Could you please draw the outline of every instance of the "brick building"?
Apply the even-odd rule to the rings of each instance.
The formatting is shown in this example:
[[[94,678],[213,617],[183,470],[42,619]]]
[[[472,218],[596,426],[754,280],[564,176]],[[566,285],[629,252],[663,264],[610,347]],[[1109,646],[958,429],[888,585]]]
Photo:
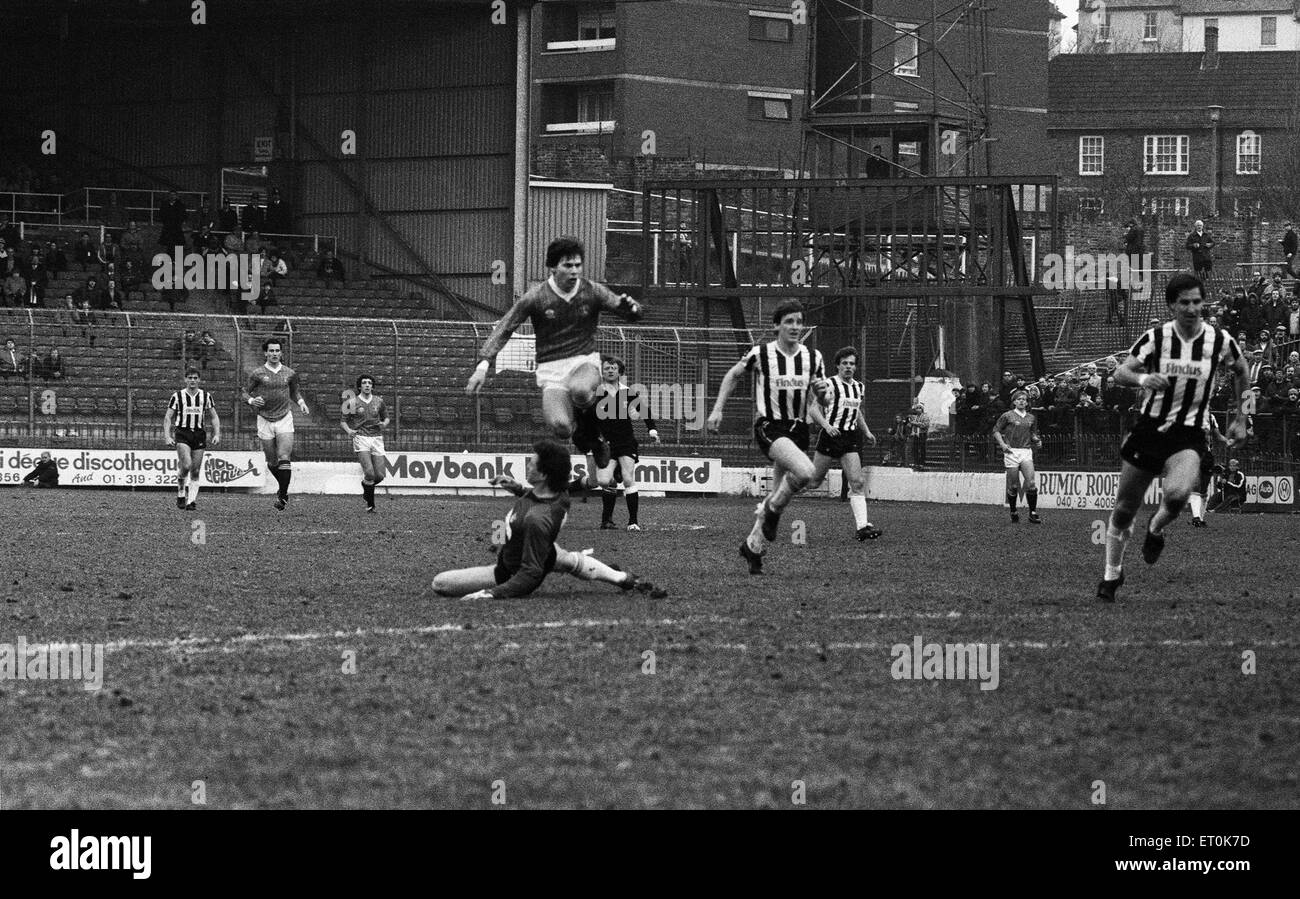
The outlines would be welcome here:
[[[1079,0],[1077,53],[1133,53],[1200,52],[1207,47],[1206,35],[1216,33],[1218,50],[1226,52],[1267,52],[1300,50],[1300,0]]]

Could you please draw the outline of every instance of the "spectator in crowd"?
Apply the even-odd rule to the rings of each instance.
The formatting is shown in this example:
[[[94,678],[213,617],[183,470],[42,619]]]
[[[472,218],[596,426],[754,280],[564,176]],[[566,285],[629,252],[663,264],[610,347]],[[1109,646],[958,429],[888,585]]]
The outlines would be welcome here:
[[[78,292],[77,301],[87,300],[93,309],[100,310],[106,309],[109,301],[106,293],[100,285],[97,278],[92,276],[88,278],[86,283]]]
[[[251,254],[261,254],[264,248],[261,238],[260,233],[256,231],[247,232],[244,242],[244,251]]]
[[[1136,218],[1130,218],[1127,223],[1124,238],[1124,253],[1128,260],[1129,271],[1133,273],[1143,272],[1144,253],[1146,252],[1145,233]],[[1126,322],[1130,294],[1127,286],[1119,285],[1110,294],[1110,301],[1106,320],[1108,324],[1115,318],[1122,327]]]
[[[107,267],[111,268],[118,263],[122,255],[120,248],[110,238],[97,245],[96,252],[96,256],[101,268]]]
[[[217,342],[211,331],[205,330],[200,336],[196,345],[195,350],[196,357],[200,363],[202,368],[206,370],[209,360],[216,355],[218,346]]]
[[[116,278],[111,277],[106,281],[105,292],[107,304],[107,309],[113,311],[124,311],[125,295]],[[164,295],[177,293],[180,291],[163,291]]]
[[[227,233],[223,241],[222,246],[223,252],[231,254],[244,252],[245,248],[243,236],[242,232],[237,228]]]
[[[212,208],[208,200],[205,197],[201,202],[195,223],[192,230],[197,233],[205,230],[210,232],[218,228],[219,219],[217,214]],[[194,242],[197,251],[198,245],[197,238]]]
[[[1254,336],[1266,323],[1264,312],[1258,293],[1253,292],[1248,295],[1246,304],[1241,310],[1239,321],[1240,328],[1248,334]]]
[[[176,191],[170,191],[166,202],[159,211],[159,217],[162,227],[158,243],[168,252],[172,252],[175,247],[185,247],[184,229],[189,211],[187,206],[179,197]]]
[[[69,375],[63,357],[59,348],[54,346],[42,361],[42,376],[45,381],[62,381]]]
[[[268,252],[263,252],[261,264],[261,275],[262,281],[274,287],[283,278],[288,275],[288,265],[280,256],[279,251],[273,248]]]
[[[108,239],[119,239],[127,224],[128,218],[126,210],[119,200],[118,192],[111,192],[101,212],[101,220],[109,231]]]
[[[259,232],[263,229],[265,221],[265,212],[260,204],[260,193],[255,191],[251,194],[248,204],[243,208],[240,223],[244,232]]]
[[[1279,287],[1271,290],[1268,295],[1268,302],[1262,305],[1265,327],[1274,328],[1278,326],[1286,327],[1289,315],[1289,308],[1283,297],[1283,289]]]
[[[288,206],[283,202],[278,188],[272,188],[270,192],[270,201],[265,211],[264,227],[267,232],[273,234],[287,234],[292,233],[292,218]]]
[[[78,304],[74,320],[77,326],[81,328],[82,338],[86,340],[92,348],[95,344],[96,337],[93,326],[98,322],[89,297],[82,297]]]
[[[143,254],[144,246],[143,234],[139,228],[138,223],[131,221],[118,242],[125,255],[138,258]]]
[[[67,258],[63,251],[54,240],[48,242],[44,256],[45,263],[52,277],[57,277],[60,273],[68,270],[68,265]]]
[[[337,280],[341,285],[345,285],[346,281],[344,267],[332,249],[327,249],[321,260],[317,273],[319,278],[327,282],[331,280]]]
[[[28,284],[19,271],[15,269],[9,273],[3,282],[3,294],[6,305],[20,307],[26,304]]]
[[[194,358],[194,349],[198,340],[198,336],[196,331],[192,329],[186,329],[181,337],[178,337],[173,344],[173,358],[177,360],[188,361]]]
[[[130,293],[139,292],[143,297],[142,282],[142,276],[140,268],[136,261],[128,258],[122,264],[121,270],[117,279],[125,300],[130,298]]]
[[[1244,504],[1246,497],[1246,485],[1244,473],[1240,470],[1240,463],[1238,459],[1230,459],[1226,471],[1218,475],[1215,492],[1207,504],[1206,508],[1207,512],[1220,510],[1226,512],[1235,507],[1239,512]]]
[[[0,354],[0,376],[7,380],[21,374],[23,370],[24,356],[18,349],[14,340],[10,338],[5,340],[4,347]]]
[[[1204,281],[1212,277],[1214,257],[1213,253],[1214,241],[1211,234],[1206,231],[1203,220],[1197,220],[1194,224],[1194,230],[1189,233],[1185,244],[1186,248],[1191,254],[1192,267],[1196,275]]]
[[[1300,339],[1300,299],[1293,298],[1290,302],[1287,320],[1288,333],[1290,341]]]
[[[229,197],[225,197],[220,211],[218,215],[218,226],[216,230],[227,233],[239,230],[239,216],[238,212],[233,205]]]
[[[1009,406],[1011,393],[1017,388],[1017,380],[1015,375],[1009,371],[1005,371],[1002,377],[998,392],[998,396],[1005,406]]]
[[[53,460],[50,451],[44,451],[33,470],[23,477],[23,486],[37,488],[53,488],[59,486],[59,471],[58,464]]]
[[[14,248],[10,246],[5,238],[0,237],[0,278],[7,277],[10,271],[15,270],[17,258]]]
[[[50,279],[50,273],[41,250],[38,246],[33,248],[32,253],[26,264],[26,269],[24,273],[29,283],[29,305],[38,306],[44,306],[46,293]]]
[[[900,412],[895,417],[893,425],[886,430],[889,440],[888,447],[882,460],[883,465],[907,466],[907,447],[909,431],[908,416]]]
[[[974,435],[979,433],[983,403],[983,398],[977,386],[973,384],[967,384],[958,397],[955,409],[958,433],[962,435]]]
[[[209,225],[205,224],[192,233],[192,239],[193,251],[204,256],[209,252],[213,245],[215,238]]]
[[[913,467],[918,470],[924,469],[927,463],[926,446],[930,424],[930,419],[921,403],[916,403],[912,408],[908,423],[912,451]]]
[[[1260,331],[1256,344],[1257,348],[1261,355],[1262,361],[1276,368],[1277,362],[1275,358],[1274,344],[1272,339],[1273,333],[1266,327]]]
[[[89,271],[92,267],[99,268],[99,261],[98,248],[88,232],[82,231],[74,243],[73,248],[73,262],[81,266],[82,271]]]
[[[1297,251],[1300,247],[1300,238],[1297,234],[1291,222],[1285,222],[1283,235],[1279,241],[1282,251],[1285,269],[1289,277],[1297,277],[1297,272],[1295,265]]]

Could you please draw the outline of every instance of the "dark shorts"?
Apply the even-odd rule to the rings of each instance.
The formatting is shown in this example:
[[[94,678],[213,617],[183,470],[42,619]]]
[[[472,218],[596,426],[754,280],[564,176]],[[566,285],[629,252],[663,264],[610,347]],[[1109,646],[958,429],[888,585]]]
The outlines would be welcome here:
[[[783,437],[792,440],[800,450],[806,452],[810,441],[807,423],[801,420],[777,420],[761,417],[755,420],[753,431],[758,448],[770,459],[771,448],[776,441]]]
[[[582,454],[595,454],[603,439],[595,419],[579,414],[577,419],[572,437],[575,448]]]
[[[1179,452],[1186,450],[1195,450],[1203,459],[1208,453],[1205,435],[1201,429],[1180,425],[1171,426],[1166,432],[1157,431],[1155,422],[1144,417],[1132,428],[1121,449],[1121,458],[1149,474],[1160,475],[1168,459]]]
[[[820,435],[816,448],[817,453],[831,458],[838,459],[849,453],[860,453],[862,448],[862,437],[860,429],[855,427],[850,431],[841,431],[838,437],[831,437],[824,429]]]
[[[639,462],[639,444],[634,441],[630,443],[611,443],[609,447],[611,459],[616,460],[621,457],[628,457],[632,458],[634,462]]]
[[[175,438],[178,446],[183,444],[187,446],[192,450],[206,450],[206,431],[202,428],[192,429],[188,428],[178,427],[175,431]]]
[[[506,582],[514,575],[515,571],[509,571],[499,560],[494,570],[494,575],[495,581],[498,586]],[[555,546],[553,545],[544,564],[544,574],[549,575],[554,569],[557,559],[557,552]]]

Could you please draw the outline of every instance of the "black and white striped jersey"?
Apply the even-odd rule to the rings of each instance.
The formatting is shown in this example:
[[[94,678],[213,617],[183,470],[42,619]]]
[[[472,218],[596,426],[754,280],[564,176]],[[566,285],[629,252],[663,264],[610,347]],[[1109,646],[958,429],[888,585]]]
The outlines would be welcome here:
[[[845,382],[836,374],[829,378],[829,389],[825,406],[825,417],[828,424],[842,432],[851,432],[857,428],[859,411],[863,406],[865,387],[863,383],[854,379]]]
[[[793,353],[788,355],[780,349],[778,340],[756,345],[743,357],[744,366],[754,375],[754,392],[757,416],[776,420],[803,420],[806,413],[805,404],[808,390],[813,381],[825,377],[824,361],[820,352],[799,344]]]
[[[168,407],[174,414],[174,423],[177,428],[199,429],[204,426],[205,414],[214,407],[212,397],[206,390],[200,389],[191,395],[187,388],[173,393]]]
[[[1189,340],[1180,337],[1172,321],[1146,331],[1136,342],[1130,352],[1145,368],[1146,372],[1163,374],[1170,380],[1167,388],[1148,389],[1141,403],[1141,415],[1155,422],[1158,430],[1165,431],[1176,424],[1201,429],[1205,427],[1205,418],[1216,374],[1234,364],[1241,355],[1237,341],[1225,331],[1205,325],[1197,336]]]

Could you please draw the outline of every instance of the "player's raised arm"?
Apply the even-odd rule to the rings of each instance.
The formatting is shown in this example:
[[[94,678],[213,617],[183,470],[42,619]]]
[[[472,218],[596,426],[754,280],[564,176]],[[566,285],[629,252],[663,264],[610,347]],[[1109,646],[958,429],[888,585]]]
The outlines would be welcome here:
[[[290,396],[297,404],[304,415],[310,414],[309,408],[301,394],[299,386],[299,379],[296,372],[289,377],[288,386]]]
[[[636,322],[640,320],[643,313],[641,304],[626,294],[615,294],[604,285],[594,282],[589,282],[592,289],[600,301],[602,309],[609,311],[630,322]]]
[[[496,357],[516,330],[529,316],[533,301],[531,293],[524,293],[496,324],[480,351],[480,360],[466,385],[466,393],[470,395],[477,394],[486,381],[489,371],[494,365]]]
[[[724,405],[734,388],[736,383],[744,374],[750,366],[752,358],[756,358],[757,347],[730,368],[724,377],[719,389],[713,408],[707,420],[708,428],[713,431],[719,430],[722,422]]]

